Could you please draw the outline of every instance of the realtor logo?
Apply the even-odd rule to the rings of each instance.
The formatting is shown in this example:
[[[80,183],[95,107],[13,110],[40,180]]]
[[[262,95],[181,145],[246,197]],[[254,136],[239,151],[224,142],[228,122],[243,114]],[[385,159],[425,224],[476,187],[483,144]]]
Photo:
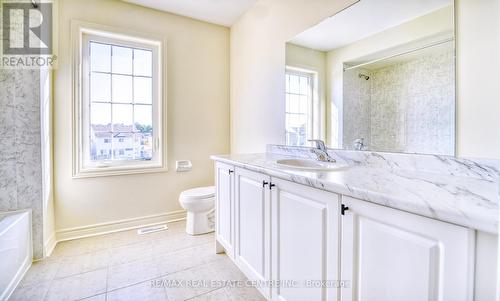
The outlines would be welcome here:
[[[3,55],[48,55],[52,54],[52,3],[42,3],[10,2],[2,4],[3,48]]]

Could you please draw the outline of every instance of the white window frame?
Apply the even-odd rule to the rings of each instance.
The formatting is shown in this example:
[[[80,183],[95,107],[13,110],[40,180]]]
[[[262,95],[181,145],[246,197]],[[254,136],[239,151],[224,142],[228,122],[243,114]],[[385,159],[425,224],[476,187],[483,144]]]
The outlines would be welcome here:
[[[157,172],[167,172],[166,135],[166,43],[164,39],[147,34],[131,32],[124,29],[76,21],[72,21],[72,52],[73,70],[72,74],[73,96],[73,178],[79,178]],[[90,41],[128,47],[147,49],[153,51],[153,102],[153,158],[149,160],[111,160],[94,162],[90,160],[88,148],[90,144],[90,120],[89,115],[90,111],[89,86],[88,88],[89,79],[84,80],[84,77],[89,75],[89,53],[88,49]]]
[[[316,124],[315,120],[316,112],[320,109],[315,107],[320,105],[317,100],[318,78],[318,72],[302,68],[290,66],[286,66],[285,74],[289,74],[296,75],[304,77],[309,77],[312,83],[311,90],[311,99],[309,105],[307,117],[307,123],[308,125],[306,135],[306,140],[315,139],[314,137],[319,130],[315,128]],[[285,143],[286,141],[286,123],[285,125]],[[285,94],[288,94],[288,90],[287,92],[285,88]]]

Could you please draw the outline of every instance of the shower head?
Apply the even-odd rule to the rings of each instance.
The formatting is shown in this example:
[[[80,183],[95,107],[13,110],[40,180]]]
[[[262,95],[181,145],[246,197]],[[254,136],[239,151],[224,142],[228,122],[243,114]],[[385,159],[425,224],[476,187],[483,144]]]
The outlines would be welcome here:
[[[359,78],[364,78],[365,80],[369,80],[370,77],[364,74],[360,73],[358,75]]]

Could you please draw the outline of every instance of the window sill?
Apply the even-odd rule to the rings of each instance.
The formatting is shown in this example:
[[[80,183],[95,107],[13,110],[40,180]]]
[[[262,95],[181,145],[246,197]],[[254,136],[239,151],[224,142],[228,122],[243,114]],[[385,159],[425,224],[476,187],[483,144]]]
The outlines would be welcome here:
[[[167,172],[169,168],[162,166],[155,165],[147,166],[120,166],[100,168],[89,168],[75,172],[73,175],[73,179],[85,178],[104,177],[126,175],[154,173]]]

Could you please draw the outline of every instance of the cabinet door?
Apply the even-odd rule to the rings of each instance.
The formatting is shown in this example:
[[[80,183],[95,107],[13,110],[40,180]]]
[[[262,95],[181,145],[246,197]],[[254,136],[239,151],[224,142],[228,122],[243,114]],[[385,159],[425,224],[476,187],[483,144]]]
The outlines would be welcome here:
[[[335,281],[339,279],[339,241],[340,229],[339,196],[334,194],[286,181],[272,178],[272,182],[276,185],[273,189],[271,206],[272,210],[272,277],[278,285],[272,289],[273,300],[301,300],[337,300],[338,292]]]
[[[343,197],[342,203],[349,208],[342,217],[341,279],[350,282],[350,287],[341,289],[342,301],[358,300],[362,301],[375,300],[403,300],[407,301],[438,300],[460,301],[472,300],[472,262],[474,254],[474,232],[466,228],[347,197]]]
[[[234,245],[233,219],[234,215],[233,188],[233,179],[234,167],[229,165],[217,162],[216,165],[216,180],[215,178],[216,186],[216,239],[222,246],[228,255],[232,257]]]
[[[235,217],[236,243],[236,248],[235,259],[237,264],[247,277],[251,280],[266,281],[270,279],[270,177],[259,173],[237,168],[235,174],[235,203],[236,213]],[[262,287],[261,291],[265,296],[270,296],[270,288]]]

